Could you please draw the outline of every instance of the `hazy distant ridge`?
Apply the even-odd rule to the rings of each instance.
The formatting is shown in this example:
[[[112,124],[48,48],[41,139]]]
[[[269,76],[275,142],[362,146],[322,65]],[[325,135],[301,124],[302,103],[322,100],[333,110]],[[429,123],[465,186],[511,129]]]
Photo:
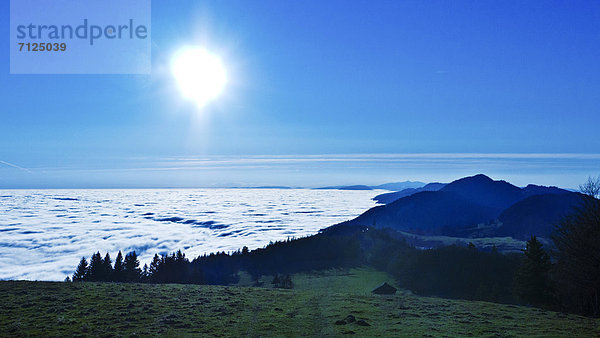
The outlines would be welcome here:
[[[379,203],[387,204],[397,200],[403,197],[406,197],[422,191],[437,191],[443,188],[447,184],[443,183],[439,183],[435,182],[436,183],[430,183],[424,186],[417,188],[410,188],[404,189],[400,191],[390,193],[386,193],[378,195],[373,199]]]
[[[378,189],[394,191],[399,191],[407,189],[414,189],[422,187],[426,185],[425,183],[417,181],[406,181],[400,182],[387,183],[373,186],[363,185],[332,186],[320,187],[314,189],[328,189],[351,190],[371,190]]]

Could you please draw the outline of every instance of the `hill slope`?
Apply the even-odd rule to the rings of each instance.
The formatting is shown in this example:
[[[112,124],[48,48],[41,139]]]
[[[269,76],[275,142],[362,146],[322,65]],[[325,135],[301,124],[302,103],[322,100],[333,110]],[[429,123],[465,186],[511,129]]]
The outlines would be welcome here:
[[[558,194],[547,194],[531,196],[515,204],[503,211],[499,218],[503,225],[495,232],[499,236],[510,236],[514,238],[527,239],[532,235],[544,237],[548,237],[551,233],[555,225],[559,222],[561,218],[569,214],[582,200],[582,196],[576,193],[567,193]]]
[[[443,191],[434,191],[432,192],[421,192],[398,200],[389,204],[372,208],[348,223],[350,224],[383,227],[423,234],[432,234],[443,233],[445,229],[474,225],[492,220],[499,214],[500,210],[479,204],[473,201],[464,198],[456,193]]]
[[[0,309],[0,333],[7,336],[71,336],[75,335],[98,336],[132,335],[153,336],[336,336],[347,334],[367,336],[600,336],[600,320],[525,307],[415,296],[405,292],[390,296],[373,296],[369,291],[383,280],[393,282],[385,273],[364,269],[347,270],[331,270],[292,276],[297,289],[285,290],[255,287],[207,286],[168,284],[164,285],[142,284],[24,282],[0,282],[0,293],[4,295]],[[350,315],[355,317],[355,322],[343,321]]]

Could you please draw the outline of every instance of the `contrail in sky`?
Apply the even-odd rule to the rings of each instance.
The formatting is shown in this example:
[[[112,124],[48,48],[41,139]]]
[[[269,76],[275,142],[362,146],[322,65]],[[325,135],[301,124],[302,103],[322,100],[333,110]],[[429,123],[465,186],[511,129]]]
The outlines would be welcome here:
[[[8,166],[12,167],[25,171],[29,173],[32,173],[32,171],[26,168],[21,167],[17,165],[4,161],[0,160],[0,163],[4,164]]]

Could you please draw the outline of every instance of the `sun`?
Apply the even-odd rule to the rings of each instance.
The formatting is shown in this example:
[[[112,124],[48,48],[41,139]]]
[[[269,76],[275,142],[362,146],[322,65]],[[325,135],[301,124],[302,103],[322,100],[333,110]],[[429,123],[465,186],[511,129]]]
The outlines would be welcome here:
[[[181,49],[174,54],[171,63],[171,72],[175,79],[183,97],[193,101],[201,108],[221,94],[227,82],[227,76],[225,68],[220,58],[201,47],[187,47]]]

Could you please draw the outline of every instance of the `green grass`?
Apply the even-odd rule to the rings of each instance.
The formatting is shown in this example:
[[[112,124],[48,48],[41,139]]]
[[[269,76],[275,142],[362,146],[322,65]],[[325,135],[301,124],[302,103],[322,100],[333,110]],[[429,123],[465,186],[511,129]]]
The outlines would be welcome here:
[[[43,336],[130,336],[134,335],[199,336],[339,336],[349,334],[364,336],[600,336],[600,320],[524,307],[416,296],[404,290],[393,296],[374,296],[369,291],[383,281],[394,282],[387,274],[369,269],[331,270],[308,274],[293,275],[294,290],[283,290],[264,287],[127,284],[95,283],[64,283],[9,281],[0,282],[0,336],[38,335]],[[361,326],[356,323],[334,324],[349,315],[364,321],[371,326]],[[268,286],[269,277],[264,277],[264,285]]]

